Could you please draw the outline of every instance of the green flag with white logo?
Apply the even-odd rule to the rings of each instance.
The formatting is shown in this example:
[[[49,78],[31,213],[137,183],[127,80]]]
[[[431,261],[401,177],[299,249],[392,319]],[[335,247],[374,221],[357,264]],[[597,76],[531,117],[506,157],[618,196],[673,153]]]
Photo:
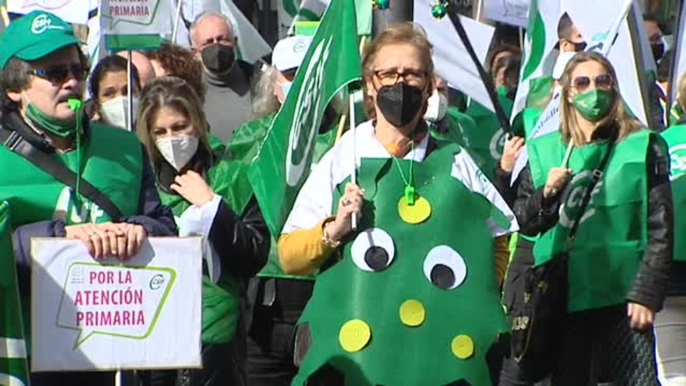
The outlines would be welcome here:
[[[305,58],[296,75],[288,96],[273,122],[249,171],[249,178],[267,224],[273,235],[279,234],[299,190],[309,173],[315,137],[321,122],[325,109],[333,97],[346,86],[362,77],[356,34],[355,6],[353,0],[332,0],[324,15]]]
[[[674,246],[674,259],[678,261],[686,261],[686,237],[683,236],[686,231],[686,125],[674,125],[661,134],[667,143],[669,148],[670,160],[670,174],[674,211],[674,225],[675,229]]]
[[[29,384],[29,376],[27,362],[26,348],[23,331],[22,316],[18,291],[15,260],[11,243],[10,215],[9,204],[4,200],[0,205],[0,385],[7,386],[23,386]]]
[[[530,89],[530,82],[542,76],[551,74],[557,56],[554,50],[555,46],[558,41],[557,32],[557,26],[561,15],[560,2],[548,0],[532,0],[529,9],[527,30],[524,45],[522,63],[520,74],[520,81],[515,100],[514,108],[512,112],[513,116],[523,109]]]

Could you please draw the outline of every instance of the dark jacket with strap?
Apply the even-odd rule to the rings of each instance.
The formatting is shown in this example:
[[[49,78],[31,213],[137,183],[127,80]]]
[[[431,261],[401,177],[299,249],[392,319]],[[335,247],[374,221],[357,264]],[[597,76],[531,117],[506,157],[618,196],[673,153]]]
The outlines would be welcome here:
[[[656,312],[661,309],[666,292],[672,259],[674,234],[673,233],[673,208],[669,178],[669,155],[655,137],[651,137],[646,162],[649,195],[647,227],[648,237],[646,248],[642,261],[631,289],[627,295],[627,300],[644,305]],[[520,225],[520,232],[525,235],[532,236],[543,233],[556,225],[559,219],[560,196],[550,199],[543,198],[543,187],[535,189],[530,169],[528,165],[518,177],[518,191],[513,210]]]
[[[270,245],[269,233],[259,207],[253,196],[242,213],[235,213],[223,199],[220,204],[214,218],[208,239],[210,243],[219,256],[223,267],[237,279],[247,279],[257,274],[266,262]],[[171,165],[164,161],[158,165],[155,178],[161,190],[169,194],[176,194],[170,187],[178,173]],[[205,177],[212,164],[214,155],[209,154],[201,146],[191,161],[191,169]]]

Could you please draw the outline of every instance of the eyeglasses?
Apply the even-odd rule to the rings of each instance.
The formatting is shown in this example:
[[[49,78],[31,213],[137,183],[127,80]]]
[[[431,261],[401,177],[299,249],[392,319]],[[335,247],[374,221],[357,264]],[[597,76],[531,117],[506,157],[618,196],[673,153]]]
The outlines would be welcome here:
[[[88,69],[78,65],[72,66],[56,66],[29,71],[30,74],[40,77],[55,83],[64,83],[68,78],[70,74],[78,81],[84,81],[87,77]]]
[[[403,73],[399,73],[394,68],[389,70],[383,70],[375,71],[374,73],[379,80],[382,86],[392,86],[396,84],[400,78],[403,78],[406,83],[410,84],[419,85],[424,83],[428,74],[426,71],[409,69],[405,69]]]
[[[608,74],[602,74],[597,76],[593,79],[587,76],[581,76],[575,77],[572,81],[572,86],[580,92],[587,90],[590,87],[591,83],[595,84],[595,87],[601,89],[608,90],[613,86],[613,81],[612,77]]]

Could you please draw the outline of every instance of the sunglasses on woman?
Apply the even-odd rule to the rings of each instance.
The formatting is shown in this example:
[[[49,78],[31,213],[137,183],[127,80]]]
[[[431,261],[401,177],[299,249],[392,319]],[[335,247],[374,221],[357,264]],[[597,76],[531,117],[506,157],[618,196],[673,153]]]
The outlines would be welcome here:
[[[88,69],[78,65],[66,66],[63,65],[59,66],[53,66],[42,69],[39,69],[28,72],[31,74],[40,77],[55,83],[64,83],[68,78],[70,74],[78,81],[82,81],[86,79],[88,73]]]
[[[608,74],[602,74],[593,78],[586,76],[581,76],[575,77],[572,81],[572,85],[577,91],[582,92],[586,90],[590,87],[593,82],[596,88],[601,89],[609,90],[612,86],[612,77]]]

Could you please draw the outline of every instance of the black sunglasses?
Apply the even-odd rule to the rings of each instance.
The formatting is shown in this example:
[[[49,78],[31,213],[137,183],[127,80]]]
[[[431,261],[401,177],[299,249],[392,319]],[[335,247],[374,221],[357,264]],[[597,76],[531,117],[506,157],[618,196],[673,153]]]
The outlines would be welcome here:
[[[30,74],[40,77],[55,83],[64,83],[68,78],[70,74],[78,81],[84,81],[87,77],[88,73],[88,69],[78,65],[72,66],[56,66],[29,71]]]

